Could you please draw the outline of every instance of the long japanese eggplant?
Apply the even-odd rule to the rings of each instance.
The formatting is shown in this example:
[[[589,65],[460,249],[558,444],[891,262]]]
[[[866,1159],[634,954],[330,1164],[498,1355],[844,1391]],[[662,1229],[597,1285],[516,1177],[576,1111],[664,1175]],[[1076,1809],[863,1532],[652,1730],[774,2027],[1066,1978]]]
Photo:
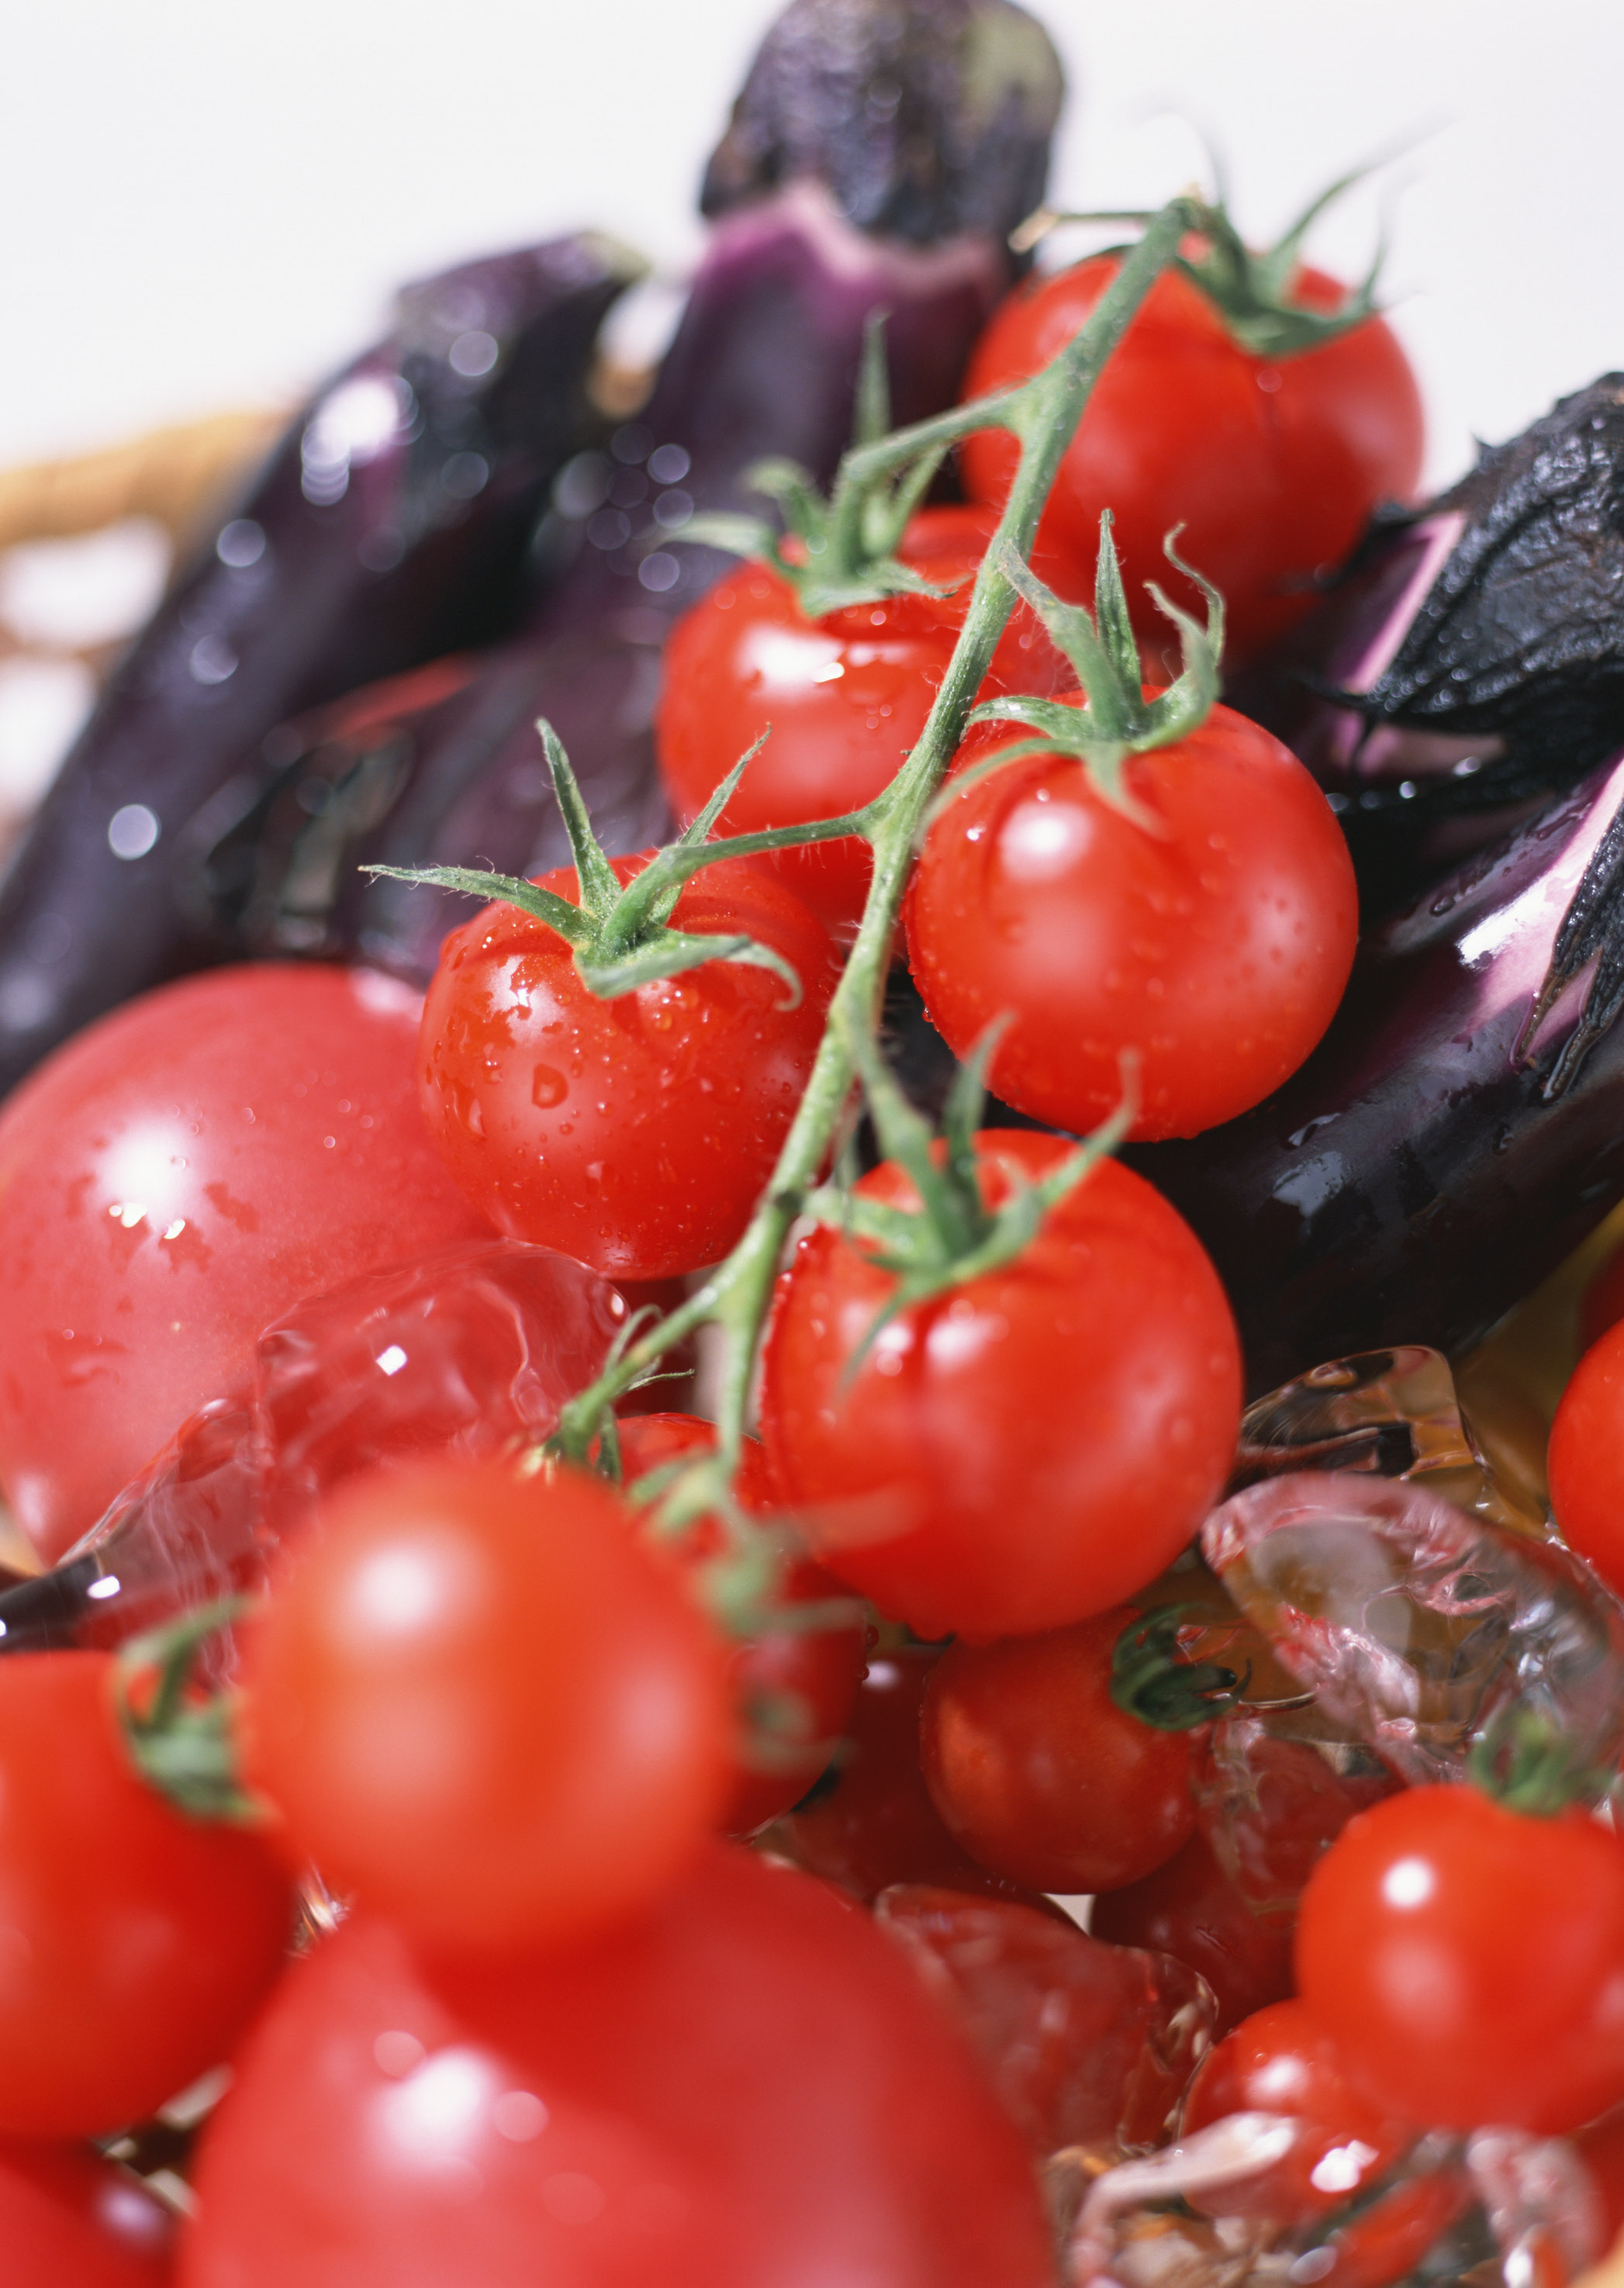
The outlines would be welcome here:
[[[352,703],[317,722],[208,855],[206,889],[250,950],[360,956],[410,978],[425,976],[457,911],[439,893],[360,875],[360,863],[481,865],[534,874],[569,856],[534,725],[544,713],[562,736],[606,848],[637,848],[669,826],[654,764],[651,724],[665,632],[724,567],[714,551],[673,544],[692,511],[762,505],[743,480],[764,456],[789,457],[827,481],[849,438],[865,326],[883,310],[893,414],[907,421],[951,403],[973,338],[1015,273],[1007,234],[1041,199],[1063,80],[1048,36],[1010,0],[795,0],[768,34],[705,176],[701,204],[714,228],[650,401],[603,453],[576,462],[560,482],[561,544],[576,553],[524,636],[491,655],[472,679]]]
[[[63,767],[0,893],[0,1092],[76,1027],[186,963],[190,926],[188,838],[212,804],[239,807],[234,783],[258,769],[265,735],[289,716],[371,679],[493,636],[511,621],[535,521],[558,470],[603,429],[586,399],[585,380],[603,314],[637,272],[624,250],[600,238],[577,236],[462,266],[405,290],[391,336],[338,376],[296,420],[242,504],[135,644]]]
[[[1568,788],[1624,740],[1624,375],[1610,374],[1566,399],[1510,442],[1485,449],[1464,480],[1419,511],[1382,516],[1325,601],[1277,654],[1240,678],[1231,702],[1274,729],[1312,769],[1343,815],[1368,909],[1390,908],[1470,849],[1496,838],[1514,815]]]
[[[1184,1213],[1212,1254],[1238,1313],[1252,1389],[1262,1392],[1327,1359],[1403,1341],[1454,1352],[1470,1344],[1580,1241],[1624,1191],[1624,959],[1609,941],[1608,915],[1624,884],[1624,755],[1616,754],[1493,851],[1479,854],[1365,940],[1344,1005],[1319,1049],[1287,1085],[1253,1111],[1193,1140],[1137,1148],[1124,1156]]]

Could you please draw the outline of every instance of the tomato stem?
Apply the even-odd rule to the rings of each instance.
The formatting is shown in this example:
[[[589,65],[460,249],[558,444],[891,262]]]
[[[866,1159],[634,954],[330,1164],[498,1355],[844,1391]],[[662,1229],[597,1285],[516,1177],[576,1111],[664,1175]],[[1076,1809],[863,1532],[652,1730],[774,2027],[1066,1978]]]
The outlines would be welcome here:
[[[723,1338],[717,1421],[719,1452],[734,1467],[745,1430],[758,1347],[785,1243],[826,1161],[859,1073],[854,1040],[873,1038],[907,878],[931,806],[1018,597],[1010,557],[1029,555],[1047,495],[1097,378],[1155,281],[1175,258],[1182,238],[1196,223],[1196,209],[1180,197],[1157,213],[1081,328],[1046,369],[1018,385],[956,408],[847,452],[836,483],[836,502],[989,425],[1010,429],[1021,447],[1019,465],[995,533],[978,572],[960,635],[921,735],[887,790],[841,830],[865,831],[875,851],[873,873],[861,924],[834,996],[814,1067],[772,1176],[739,1245],[685,1304],[639,1340],[565,1409],[554,1444],[571,1458],[584,1458],[604,1410],[655,1359],[703,1323],[715,1323]]]

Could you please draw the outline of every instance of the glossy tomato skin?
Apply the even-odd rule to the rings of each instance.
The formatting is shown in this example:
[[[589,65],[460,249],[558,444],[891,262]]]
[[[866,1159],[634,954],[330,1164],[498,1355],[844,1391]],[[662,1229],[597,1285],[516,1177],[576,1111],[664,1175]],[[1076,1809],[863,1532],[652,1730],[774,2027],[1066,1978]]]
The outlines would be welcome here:
[[[501,1950],[556,1943],[638,1911],[668,1881],[715,1819],[725,1788],[730,1732],[720,1643],[680,1588],[637,1545],[631,1513],[601,1481],[571,1470],[519,1479],[506,1466],[427,1463],[347,1481],[321,1510],[318,1535],[285,1566],[249,1640],[243,1666],[244,1773],[286,1821],[286,1847],[432,1943]]]
[[[1254,2110],[1295,2117],[1306,2132],[1280,2163],[1258,2178],[1195,2197],[1194,2205],[1209,2213],[1247,2213],[1296,2222],[1329,2213],[1393,2167],[1413,2140],[1414,2130],[1390,2119],[1350,2083],[1334,2046],[1297,2000],[1288,1998],[1256,2011],[1223,2038],[1198,2066],[1184,2101],[1181,2131],[1189,2135],[1232,2113]],[[1327,2157],[1335,2150],[1339,2157],[1327,2169]]]
[[[447,1176],[420,1116],[412,1069],[419,999],[394,980],[329,967],[248,965],[210,973],[142,996],[75,1037],[5,1101],[0,1124],[0,1478],[30,1538],[51,1559],[83,1533],[188,1415],[239,1378],[261,1330],[305,1295],[451,1242],[490,1234]]]
[[[800,2288],[809,2281],[884,2283],[884,2288],[1043,2288],[1052,2276],[1034,2182],[1017,2138],[939,2006],[892,1943],[821,1885],[721,1844],[711,1845],[636,1931],[488,1974],[425,1967],[393,1930],[362,1913],[297,1970],[241,2059],[237,2082],[206,2134],[199,2173],[200,2219],[180,2267],[185,2288],[531,2288],[539,2279],[601,2288]]]
[[[907,896],[907,957],[932,1021],[962,1059],[997,1016],[1010,1015],[990,1068],[994,1092],[1028,1116],[1081,1133],[1100,1124],[1121,1100],[1123,1050],[1138,1053],[1140,1107],[1130,1134],[1141,1140],[1193,1135],[1251,1108],[1297,1069],[1330,1024],[1351,971],[1358,934],[1358,892],[1344,838],[1320,789],[1288,750],[1258,726],[1219,705],[1187,739],[1127,761],[1126,789],[1157,824],[1144,826],[1102,799],[1080,761],[1028,756],[971,783],[931,827]],[[963,768],[1008,750],[1009,740],[984,734],[966,743]]]
[[[175,2217],[135,2176],[84,2147],[18,2139],[0,2140],[0,2242],[9,2288],[165,2288],[170,2278]]]
[[[875,1652],[869,1659],[837,1758],[804,1800],[773,1825],[766,1839],[776,1852],[867,1903],[893,1885],[920,1886],[1042,1905],[1041,1898],[973,1861],[946,1827],[927,1791],[921,1765],[921,1709],[931,1672],[940,1656],[939,1648],[902,1645]]]
[[[833,1572],[927,1640],[955,1633],[977,1641],[1059,1627],[1118,1604],[1166,1565],[1194,1532],[1227,1472],[1238,1429],[1241,1369],[1232,1315],[1210,1261],[1179,1216],[1140,1178],[1105,1162],[1050,1211],[1034,1240],[1016,1261],[891,1319],[851,1375],[846,1367],[896,1283],[860,1247],[826,1225],[802,1240],[780,1283],[764,1350],[761,1422],[770,1458],[817,1552]],[[1048,1172],[1069,1148],[1050,1135],[983,1131],[977,1149],[987,1199]],[[912,1183],[890,1162],[861,1180],[864,1193],[896,1207],[915,1205]]]
[[[1117,1706],[1110,1695],[1112,1660],[1118,1638],[1137,1617],[1130,1608],[1116,1608],[1065,1629],[986,1645],[955,1644],[936,1665],[924,1697],[921,1735],[923,1768],[931,1797],[949,1830],[978,1862],[1034,1889],[1073,1895],[1106,1890],[1134,1881],[1172,1856],[1194,1830],[1195,1807],[1191,1784],[1195,1734],[1154,1729]]]
[[[1624,1323],[1614,1323],[1588,1347],[1565,1389],[1552,1426],[1547,1458],[1552,1506],[1566,1543],[1588,1561],[1616,1593],[1624,1592]]]
[[[101,1652],[22,1653],[0,1663],[0,2133],[67,2137],[107,2133],[148,2114],[224,2059],[281,1968],[293,1926],[292,1883],[257,1833],[186,1817],[139,1776],[119,1736],[112,1696],[114,1660]]]
[[[1359,1815],[1328,1849],[1307,1883],[1295,1949],[1302,2002],[1335,2045],[1351,2079],[1397,2119],[1464,2130],[1492,2121],[1549,2135],[1576,2128],[1624,2097],[1624,1843],[1579,1813],[1535,1820],[1506,1809],[1467,1785],[1412,1787]]]
[[[1099,379],[1050,495],[1039,537],[1075,566],[1073,593],[1091,591],[1101,510],[1111,508],[1127,592],[1142,641],[1165,645],[1172,632],[1145,595],[1144,582],[1155,580],[1186,610],[1201,610],[1196,592],[1166,560],[1163,536],[1182,523],[1178,552],[1221,590],[1228,604],[1228,663],[1236,665],[1279,635],[1313,603],[1312,583],[1345,559],[1378,501],[1410,499],[1420,480],[1424,439],[1420,390],[1401,347],[1385,322],[1374,317],[1331,343],[1280,361],[1258,360],[1235,342],[1208,297],[1179,274],[1159,278]],[[1030,279],[1004,302],[981,337],[965,374],[965,398],[988,393],[1035,373],[1070,340],[1115,276],[1119,257],[1102,253],[1059,274]],[[1018,449],[1007,433],[990,429],[965,441],[960,461],[971,497],[995,504],[1008,493]],[[1335,308],[1344,290],[1322,273],[1301,272],[1295,296],[1303,307]]]
[[[883,790],[918,737],[956,643],[973,579],[996,520],[984,510],[947,507],[924,510],[911,521],[899,553],[934,585],[955,589],[944,599],[905,594],[807,619],[788,581],[764,564],[745,564],[722,580],[679,622],[669,642],[656,735],[661,774],[678,816],[693,818],[735,763],[770,725],[771,735],[726,806],[719,831],[740,833],[833,816],[860,807]],[[775,854],[769,862],[833,929],[848,930],[860,918],[872,868],[867,845],[851,838]],[[981,693],[1051,692],[1072,679],[1031,612],[1023,608],[1010,620]]]
[[[1219,2007],[1214,2032],[1221,2037],[1249,2014],[1291,1995],[1293,1921],[1287,1915],[1260,1915],[1224,1873],[1204,1835],[1197,1831],[1174,1857],[1137,1882],[1097,1897],[1089,1923],[1092,1934],[1113,1943],[1167,1952],[1199,1973],[1211,1987]]]
[[[790,1808],[825,1770],[845,1728],[864,1670],[866,1626],[856,1619],[838,1628],[769,1627],[734,1647],[726,1663],[740,1744],[732,1758],[728,1792],[718,1823],[727,1833],[746,1837]],[[640,1476],[715,1450],[716,1426],[693,1415],[653,1412],[622,1418],[619,1432],[623,1481],[630,1486]],[[778,1600],[786,1609],[840,1600],[842,1585],[817,1562],[799,1554],[789,1557],[779,1585]],[[760,1442],[746,1438],[734,1482],[735,1496],[745,1511],[766,1518],[780,1504]],[[653,1544],[653,1554],[670,1558],[682,1569],[698,1568],[724,1550],[721,1521],[712,1516],[670,1540]],[[763,1751],[753,1759],[747,1745],[752,1732],[761,1735]]]
[[[764,968],[717,961],[604,1001],[582,985],[566,942],[516,907],[493,904],[448,938],[424,1010],[420,1050],[422,1106],[447,1166],[472,1204],[510,1237],[552,1246],[610,1275],[663,1280],[718,1261],[741,1235],[796,1110],[815,1054],[835,975],[828,936],[801,901],[753,863],[724,861],[694,877],[677,902],[670,926],[701,934],[749,934],[784,956],[802,981],[802,998],[789,1008],[785,981]],[[542,886],[574,903],[579,893],[573,868],[545,876]],[[653,853],[612,862],[622,883],[642,870]]]

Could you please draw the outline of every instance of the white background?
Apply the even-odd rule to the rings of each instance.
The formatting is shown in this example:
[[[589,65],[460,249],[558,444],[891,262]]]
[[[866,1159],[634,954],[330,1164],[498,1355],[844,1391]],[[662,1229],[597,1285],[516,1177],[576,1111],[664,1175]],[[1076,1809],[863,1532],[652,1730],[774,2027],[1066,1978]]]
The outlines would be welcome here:
[[[692,205],[700,168],[766,15],[765,0],[12,0],[0,48],[0,463],[85,448],[170,418],[294,395],[376,330],[395,282],[451,260],[589,222],[614,229],[677,275],[698,244]],[[1053,187],[1068,204],[1153,203],[1201,169],[1197,121],[1228,154],[1238,219],[1253,238],[1274,231],[1323,180],[1406,133],[1432,131],[1393,171],[1392,314],[1422,372],[1432,421],[1430,474],[1444,481],[1463,464],[1472,433],[1498,439],[1610,364],[1624,365],[1623,0],[1050,0],[1041,10],[1066,59],[1073,88]],[[1376,231],[1378,194],[1361,190],[1314,242],[1330,268],[1357,272]]]

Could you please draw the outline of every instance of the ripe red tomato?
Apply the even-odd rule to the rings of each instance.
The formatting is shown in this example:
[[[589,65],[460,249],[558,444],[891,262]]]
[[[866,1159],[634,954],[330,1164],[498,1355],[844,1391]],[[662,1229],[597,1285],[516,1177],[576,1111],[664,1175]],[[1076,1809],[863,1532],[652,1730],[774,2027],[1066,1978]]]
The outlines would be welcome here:
[[[1110,1696],[1112,1661],[1118,1637],[1136,1617],[1130,1609],[1117,1608],[1062,1630],[985,1645],[955,1644],[936,1666],[924,1696],[921,1731],[922,1763],[931,1798],[950,1831],[978,1862],[1035,1890],[1073,1894],[1108,1890],[1136,1880],[1172,1856],[1194,1830],[1195,1807],[1190,1784],[1195,1734],[1155,1729],[1119,1708]]]
[[[105,2133],[150,2113],[223,2059],[281,1970],[293,1928],[290,1881],[257,1834],[187,1818],[139,1777],[123,1746],[112,1699],[112,1657],[97,1652],[18,1654],[0,1663],[0,2133],[66,2137]]]
[[[0,1478],[24,1528],[48,1558],[75,1541],[194,1410],[238,1380],[261,1330],[305,1295],[447,1243],[489,1234],[448,1180],[421,1119],[411,1069],[418,1000],[406,987],[369,973],[282,965],[222,969],[143,996],[81,1033],[23,1084],[0,1113]]]
[[[870,1658],[852,1709],[841,1753],[803,1802],[774,1824],[769,1839],[772,1847],[807,1871],[868,1903],[890,1886],[914,1885],[1042,1904],[1034,1895],[970,1859],[944,1825],[927,1791],[920,1763],[921,1705],[929,1676],[939,1655],[936,1647],[891,1646]]]
[[[1624,1593],[1624,1321],[1611,1325],[1585,1354],[1564,1393],[1552,1426],[1547,1459],[1552,1507],[1565,1541],[1593,1565],[1613,1591]]]
[[[323,1508],[321,1537],[298,1548],[249,1637],[244,1665],[244,1772],[286,1819],[289,1849],[428,1939],[481,1948],[554,1944],[639,1908],[662,1887],[717,1816],[725,1782],[729,1717],[719,1645],[695,1609],[638,1547],[625,1505],[601,1482],[572,1471],[521,1480],[500,1466],[422,1463],[346,1482]]]
[[[834,1572],[927,1640],[955,1632],[978,1641],[1053,1628],[1113,1607],[1154,1576],[1186,1542],[1215,1498],[1233,1455],[1241,1394],[1239,1349],[1229,1307],[1207,1255],[1177,1214],[1142,1180],[1107,1162],[1060,1201],[1018,1259],[892,1318],[852,1374],[847,1367],[897,1283],[863,1246],[824,1225],[802,1240],[780,1286],[764,1349],[761,1419],[769,1457],[818,1553]],[[986,1198],[995,1205],[1017,1181],[1041,1179],[1067,1151],[1060,1139],[1025,1132],[983,1132],[977,1146]],[[889,1162],[861,1180],[864,1194],[903,1210],[917,1204],[910,1180]]]
[[[1034,2177],[1018,2140],[953,2028],[892,1942],[820,1883],[715,1843],[635,1927],[595,1943],[485,1968],[426,1965],[394,1929],[361,1912],[294,1971],[240,2058],[236,2082],[205,2133],[198,2175],[200,2214],[182,2259],[182,2288],[534,2288],[540,2280],[597,2288],[806,2288],[806,2283],[884,2283],[884,2288],[1043,2288],[1054,2276]]]
[[[19,2139],[0,2141],[0,2249],[4,2249],[8,2288],[165,2288],[170,2278],[175,2217],[135,2176],[83,2147]]]
[[[1287,1999],[1268,2006],[1248,2017],[1208,2053],[1190,2083],[1183,2108],[1183,2132],[1192,2133],[1232,2113],[1255,2110],[1296,2117],[1305,2131],[1283,2160],[1265,2173],[1234,2187],[1192,2196],[1195,2205],[1212,2214],[1243,2213],[1293,2223],[1319,2216],[1341,2205],[1393,2166],[1414,2139],[1414,2131],[1390,2120],[1351,2085],[1334,2046],[1297,2000]]]
[[[1580,2125],[1624,2097],[1624,1842],[1578,1813],[1537,1820],[1511,1812],[1465,1784],[1408,1788],[1356,1817],[1321,1858],[1305,1889],[1295,1943],[1298,1987],[1304,2006],[1335,2043],[1351,2077],[1398,2120],[1466,2130],[1488,2122],[1557,2134]]]
[[[1288,1916],[1259,1914],[1222,1870],[1205,1836],[1198,1831],[1173,1858],[1138,1882],[1097,1897],[1089,1921],[1093,1934],[1117,1944],[1166,1952],[1197,1971],[1211,1987],[1219,2007],[1214,2032],[1222,2036],[1244,2017],[1292,1992],[1292,1921]]]
[[[568,944],[519,908],[494,903],[448,937],[426,999],[420,1045],[422,1102],[445,1163],[471,1201],[511,1237],[551,1245],[614,1276],[660,1280],[718,1261],[741,1234],[794,1115],[816,1053],[835,977],[828,936],[800,900],[752,863],[722,861],[689,882],[670,918],[673,928],[709,935],[747,934],[783,955],[802,981],[802,999],[790,1009],[784,980],[764,968],[716,961],[608,1001],[597,998],[581,981]],[[543,886],[576,903],[579,888],[572,868],[545,876]],[[647,854],[611,862],[622,883],[648,863]]]
[[[1081,1133],[1108,1116],[1121,1098],[1121,1051],[1139,1053],[1140,1109],[1130,1133],[1141,1140],[1193,1135],[1255,1105],[1297,1069],[1330,1023],[1351,971],[1358,934],[1358,893],[1345,841],[1322,793],[1289,751],[1260,727],[1221,706],[1187,739],[1127,761],[1126,787],[1158,825],[1144,827],[1101,798],[1081,762],[1058,755],[1018,759],[970,784],[931,827],[909,891],[907,911],[908,962],[932,1021],[962,1059],[996,1017],[1009,1015],[989,1071],[994,1092],[1030,1116]],[[962,768],[1010,746],[1009,736],[980,735],[965,746]]]
[[[841,814],[864,806],[884,789],[919,736],[960,632],[972,583],[996,520],[984,511],[947,507],[926,510],[911,521],[899,553],[935,585],[959,584],[947,599],[901,595],[807,619],[788,581],[763,564],[745,564],[722,580],[679,621],[669,642],[656,733],[661,775],[679,817],[693,818],[733,765],[769,725],[771,735],[725,809],[718,832],[742,833]],[[775,853],[768,862],[832,928],[850,927],[860,916],[871,870],[870,849],[859,838]],[[981,693],[1052,692],[1071,680],[1070,672],[1032,614],[1022,607],[1007,628]]]
[[[841,1628],[771,1627],[732,1650],[727,1664],[740,1740],[732,1760],[728,1793],[718,1823],[727,1832],[746,1836],[794,1806],[828,1765],[847,1723],[864,1668],[865,1627],[855,1621]],[[627,1483],[678,1460],[715,1450],[715,1426],[692,1415],[667,1412],[623,1418],[618,1428],[623,1474]],[[780,1585],[779,1600],[788,1609],[841,1599],[845,1593],[832,1575],[812,1560],[800,1555],[790,1560]],[[735,1494],[745,1510],[765,1516],[780,1504],[760,1442],[746,1439],[735,1482]],[[696,1568],[724,1549],[720,1521],[704,1519],[672,1540],[653,1544],[652,1554],[669,1554],[685,1568]]]
[[[1144,594],[1143,582],[1155,580],[1184,608],[1200,611],[1199,598],[1163,554],[1164,536],[1183,523],[1180,553],[1224,592],[1228,608],[1229,661],[1235,665],[1281,633],[1312,603],[1311,583],[1346,557],[1379,500],[1408,500],[1420,479],[1424,433],[1419,387],[1389,326],[1374,317],[1327,345],[1273,361],[1257,358],[1238,345],[1208,296],[1180,274],[1160,277],[1100,377],[1051,492],[1040,538],[1076,567],[1072,593],[1091,590],[1102,509],[1112,509],[1127,592],[1142,640],[1163,644],[1171,631]],[[1033,277],[1000,306],[972,354],[963,385],[966,399],[1006,386],[1040,370],[1074,335],[1115,276],[1121,258],[1106,252],[1058,274]],[[1018,449],[1006,431],[978,433],[961,448],[964,482],[974,498],[997,504],[1009,490]],[[1294,294],[1301,307],[1334,310],[1344,290],[1319,271],[1302,270]]]

